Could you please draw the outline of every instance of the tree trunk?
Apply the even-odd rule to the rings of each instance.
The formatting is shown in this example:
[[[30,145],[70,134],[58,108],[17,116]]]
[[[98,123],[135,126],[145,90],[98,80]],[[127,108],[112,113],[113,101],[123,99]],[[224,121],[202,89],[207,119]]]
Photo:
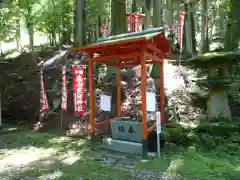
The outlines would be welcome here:
[[[192,49],[192,41],[191,26],[191,22],[189,16],[190,12],[189,14],[189,7],[188,3],[186,3],[184,4],[185,14],[185,23],[183,24],[185,24],[184,28],[185,26],[185,31],[186,35],[185,33],[186,42],[185,45],[186,43],[186,48],[187,52],[191,53],[192,54],[193,54]]]
[[[96,28],[96,39],[100,39],[99,38],[102,34],[101,33],[101,29],[99,28],[101,28],[99,24],[100,24],[100,19],[99,15],[97,15]]]
[[[145,20],[144,29],[149,29],[151,25],[151,0],[147,0],[144,2],[146,2],[143,8],[145,13]]]
[[[125,33],[126,31],[126,7],[125,0],[122,0],[122,2],[120,1],[118,1],[119,13],[119,21],[118,19],[119,27],[118,34]]]
[[[208,7],[207,0],[202,0],[202,11],[201,26],[201,53],[205,53],[207,52],[209,48],[208,47],[209,42],[208,41],[208,24],[207,19]]]
[[[20,53],[24,52],[23,51],[22,45],[21,42],[21,32],[20,19],[17,19],[16,24],[17,24],[16,39],[17,48]]]
[[[65,30],[62,32],[61,43],[61,44],[70,45],[71,43],[71,30]]]
[[[192,46],[192,54],[194,55],[198,54],[196,52],[196,39],[195,26],[194,17],[195,13],[195,9],[192,2],[189,2],[189,7],[191,10],[189,14],[189,21],[191,25],[191,30]]]
[[[225,19],[225,12],[223,12],[219,10],[220,12],[218,13],[220,13],[219,17],[220,21],[220,26],[219,24],[220,29],[220,33],[221,41],[222,42],[224,43],[225,31],[225,27],[224,23]]]
[[[52,40],[52,44],[50,45],[55,46],[56,44],[56,34],[54,30],[51,35]]]
[[[161,24],[161,6],[160,8],[161,4],[161,1],[159,0],[153,0],[153,27],[155,28],[160,26]]]
[[[170,29],[173,24],[173,4],[172,0],[168,0],[167,3],[167,18],[166,16],[168,26],[169,28]]]
[[[230,0],[230,10],[228,16],[228,21],[226,31],[225,43],[224,46],[226,51],[233,51],[238,49],[240,37],[240,19],[238,15],[239,13],[240,3],[237,3],[237,0]]]
[[[31,52],[34,53],[34,35],[33,24],[32,23],[28,23],[27,27],[29,36],[29,47]]]
[[[84,42],[84,25],[85,27],[84,20],[84,14],[85,0],[76,0],[75,15],[75,33],[74,33],[75,35],[74,46],[77,47],[83,46]]]
[[[125,0],[112,0],[111,7],[111,33],[114,35],[121,34],[125,32],[126,32],[126,7]]]

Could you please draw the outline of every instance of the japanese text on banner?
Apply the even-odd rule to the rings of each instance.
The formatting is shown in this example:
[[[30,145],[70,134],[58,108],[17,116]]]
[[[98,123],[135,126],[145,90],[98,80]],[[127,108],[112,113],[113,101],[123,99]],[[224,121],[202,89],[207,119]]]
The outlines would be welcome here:
[[[74,112],[79,115],[82,116],[85,114],[86,110],[85,92],[84,89],[85,89],[84,74],[84,66],[76,65],[72,67],[73,75],[73,83],[74,101]]]

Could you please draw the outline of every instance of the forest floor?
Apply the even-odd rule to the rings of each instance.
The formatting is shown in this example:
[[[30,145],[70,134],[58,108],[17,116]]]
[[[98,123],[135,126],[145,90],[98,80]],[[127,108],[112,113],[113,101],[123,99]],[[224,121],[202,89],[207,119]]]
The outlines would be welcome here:
[[[179,179],[204,180],[233,180],[240,176],[240,156],[224,153],[220,156],[213,152],[203,152],[191,150],[188,148],[177,148],[177,150],[168,153],[162,153],[162,157],[158,159],[154,158],[147,161],[142,161],[140,157],[113,153],[96,148],[94,151],[90,149],[89,143],[87,139],[71,138],[53,132],[43,133],[31,131],[24,129],[14,129],[10,132],[0,132],[0,174],[1,180],[28,179],[37,179],[82,180],[140,180],[147,179],[152,180],[157,179],[162,180],[166,179],[171,180]]]

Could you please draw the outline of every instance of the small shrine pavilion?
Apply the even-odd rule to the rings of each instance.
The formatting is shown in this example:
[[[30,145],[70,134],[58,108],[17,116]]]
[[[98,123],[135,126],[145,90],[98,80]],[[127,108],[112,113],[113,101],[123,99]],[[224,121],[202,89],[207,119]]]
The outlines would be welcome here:
[[[87,46],[74,49],[77,52],[83,52],[88,53],[88,77],[90,100],[89,106],[90,116],[90,134],[94,135],[95,131],[95,127],[101,125],[110,123],[113,119],[110,119],[100,123],[95,123],[94,117],[95,111],[95,105],[94,74],[94,64],[98,63],[105,64],[108,66],[115,66],[116,68],[117,99],[117,116],[121,116],[121,68],[131,68],[141,64],[141,86],[140,84],[142,103],[141,107],[142,125],[142,140],[143,154],[146,154],[147,150],[147,142],[148,134],[156,128],[156,124],[150,127],[147,126],[147,99],[146,95],[147,87],[147,77],[146,64],[160,64],[160,111],[164,112],[164,58],[169,55],[170,55],[171,51],[169,42],[164,34],[164,28],[155,28],[140,32],[136,32],[118,35],[105,38],[101,39],[96,43]],[[161,119],[162,125],[164,122],[164,114],[165,113],[161,113]]]

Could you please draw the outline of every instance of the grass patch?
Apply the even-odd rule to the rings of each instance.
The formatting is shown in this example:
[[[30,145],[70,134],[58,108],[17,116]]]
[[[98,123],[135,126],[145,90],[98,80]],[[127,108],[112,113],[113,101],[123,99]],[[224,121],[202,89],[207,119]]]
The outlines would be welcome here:
[[[100,151],[92,151],[89,147],[89,143],[86,139],[72,138],[52,133],[40,133],[21,129],[8,133],[1,133],[0,140],[0,175],[1,179],[26,179],[30,178],[39,179],[80,180],[78,179],[107,180],[126,180],[130,179],[130,170],[119,169],[114,165],[107,165],[96,160],[99,156]],[[218,146],[211,150],[202,148],[177,148],[178,150],[166,153],[162,152],[161,158],[155,159],[145,162],[138,163],[135,170],[155,170],[165,172],[171,176],[180,175],[183,180],[187,179],[196,180],[194,179],[205,180],[238,180],[240,176],[240,157],[237,148],[239,134],[233,134],[230,139],[225,140]]]
[[[176,152],[175,154],[168,155],[164,155],[160,158],[152,160],[148,162],[138,164],[136,168],[143,169],[158,169],[169,174],[173,176],[178,175],[188,178],[192,179],[207,180],[235,180],[239,179],[240,175],[240,162],[239,156],[234,156],[236,157],[226,155],[225,157],[221,157],[217,155],[212,152],[189,152],[186,148],[180,152]]]
[[[31,178],[68,180],[83,179],[104,180],[117,179],[129,179],[129,173],[112,167],[105,166],[93,159],[97,152],[94,152],[89,149],[88,141],[84,139],[72,138],[49,133],[42,133],[25,130],[19,130],[11,133],[2,133],[0,139],[0,177],[4,179],[24,179]]]

